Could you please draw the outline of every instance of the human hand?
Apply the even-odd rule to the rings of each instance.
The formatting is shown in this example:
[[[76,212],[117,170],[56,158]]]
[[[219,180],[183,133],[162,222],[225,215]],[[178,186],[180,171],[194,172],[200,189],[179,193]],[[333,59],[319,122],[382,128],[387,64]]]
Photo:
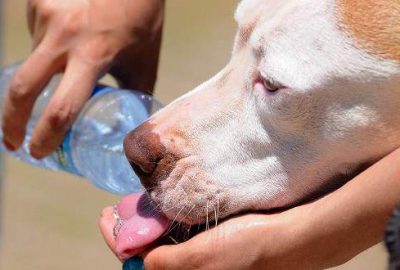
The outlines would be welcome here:
[[[72,0],[68,1],[58,0],[28,0],[28,24],[33,40],[33,51],[14,76],[3,106],[3,125],[4,143],[10,151],[19,148],[25,138],[25,128],[35,101],[42,89],[56,73],[64,72],[63,79],[36,126],[30,144],[31,155],[37,158],[42,158],[59,146],[68,130],[89,97],[97,80],[109,71],[123,87],[152,91],[155,82],[161,38],[161,31],[163,18],[164,0]]]
[[[314,261],[308,261],[309,254],[312,250],[312,242],[301,234],[302,229],[299,222],[301,209],[297,209],[286,212],[272,215],[252,214],[232,218],[208,231],[201,233],[188,241],[178,245],[170,245],[157,247],[143,254],[145,269],[149,270],[156,269],[222,269],[269,269],[273,270],[284,269],[319,269]]]
[[[143,253],[145,269],[149,270],[156,269],[287,269],[320,269],[323,264],[322,260],[324,251],[318,250],[320,256],[314,256],[316,246],[319,240],[314,238],[307,230],[311,227],[304,226],[304,216],[311,214],[314,203],[305,205],[277,214],[250,214],[232,218],[205,232],[199,234],[188,241],[177,245],[166,245],[147,250]],[[104,237],[111,250],[116,254],[116,245],[113,233],[114,227],[116,222],[113,215],[113,207],[108,207],[103,210],[100,220],[100,227]]]

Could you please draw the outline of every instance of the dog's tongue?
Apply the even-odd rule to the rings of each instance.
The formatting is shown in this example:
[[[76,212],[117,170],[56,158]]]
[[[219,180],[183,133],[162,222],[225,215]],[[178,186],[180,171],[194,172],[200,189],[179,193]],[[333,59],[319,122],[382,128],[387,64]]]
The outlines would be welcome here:
[[[166,231],[170,224],[169,220],[153,208],[145,194],[139,193],[141,194],[133,194],[123,198],[117,206],[117,210],[120,218],[123,222],[116,237],[116,251],[118,256],[123,259],[126,259],[136,255],[145,249],[150,244],[156,240]]]

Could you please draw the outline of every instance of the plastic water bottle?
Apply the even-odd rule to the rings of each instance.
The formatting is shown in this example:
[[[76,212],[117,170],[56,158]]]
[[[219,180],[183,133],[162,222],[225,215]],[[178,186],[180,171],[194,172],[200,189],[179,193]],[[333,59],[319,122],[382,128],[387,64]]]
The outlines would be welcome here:
[[[29,141],[36,123],[48,103],[60,80],[56,76],[42,92],[35,104],[32,115],[27,127],[27,134],[23,144],[19,150],[14,152],[9,151],[0,143],[1,150],[20,160],[39,167],[59,171],[64,171],[87,178],[97,187],[113,193],[123,195],[136,192],[142,189],[138,178],[134,173],[124,155],[122,143],[126,134],[144,121],[162,106],[153,97],[137,91],[116,89],[108,86],[97,86],[94,90],[92,96],[86,104],[60,147],[54,152],[42,160],[35,160],[29,153]],[[9,82],[20,64],[16,64],[5,68],[0,71],[0,102],[4,101],[4,95],[8,88]],[[3,137],[0,129],[0,139]]]

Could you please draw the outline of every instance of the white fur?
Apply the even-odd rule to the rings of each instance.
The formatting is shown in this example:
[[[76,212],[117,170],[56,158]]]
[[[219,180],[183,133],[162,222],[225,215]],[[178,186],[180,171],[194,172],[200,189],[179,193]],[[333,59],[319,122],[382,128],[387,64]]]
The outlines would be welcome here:
[[[227,67],[213,78],[161,111],[150,121],[155,125],[153,131],[159,134],[162,142],[167,148],[182,157],[167,179],[163,179],[151,194],[168,216],[189,223],[204,222],[206,218],[212,219],[214,209],[223,204],[219,216],[225,216],[244,210],[268,209],[292,204],[321,189],[338,174],[349,174],[361,163],[375,160],[400,146],[400,65],[394,61],[380,59],[356,47],[351,34],[340,30],[340,16],[334,0],[242,0],[235,16],[240,28],[253,28],[250,39],[244,48],[236,45],[230,62]],[[268,94],[253,85],[253,78],[259,73],[288,87],[274,94]],[[185,135],[178,136],[170,131],[180,129]],[[170,142],[171,137],[177,139],[175,143]],[[237,36],[236,43],[241,41]]]

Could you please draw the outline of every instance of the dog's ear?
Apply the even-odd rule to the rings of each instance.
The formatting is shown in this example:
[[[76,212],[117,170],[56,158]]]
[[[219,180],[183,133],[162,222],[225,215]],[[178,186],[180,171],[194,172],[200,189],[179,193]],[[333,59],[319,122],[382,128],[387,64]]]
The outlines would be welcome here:
[[[342,26],[347,29],[351,37],[355,39],[357,45],[370,53],[379,57],[400,62],[400,1],[374,0],[338,0],[338,9],[340,13],[341,21]]]
[[[236,22],[240,25],[244,25],[251,24],[259,14],[260,7],[264,1],[260,0],[241,0],[236,10],[235,17],[234,15]]]

